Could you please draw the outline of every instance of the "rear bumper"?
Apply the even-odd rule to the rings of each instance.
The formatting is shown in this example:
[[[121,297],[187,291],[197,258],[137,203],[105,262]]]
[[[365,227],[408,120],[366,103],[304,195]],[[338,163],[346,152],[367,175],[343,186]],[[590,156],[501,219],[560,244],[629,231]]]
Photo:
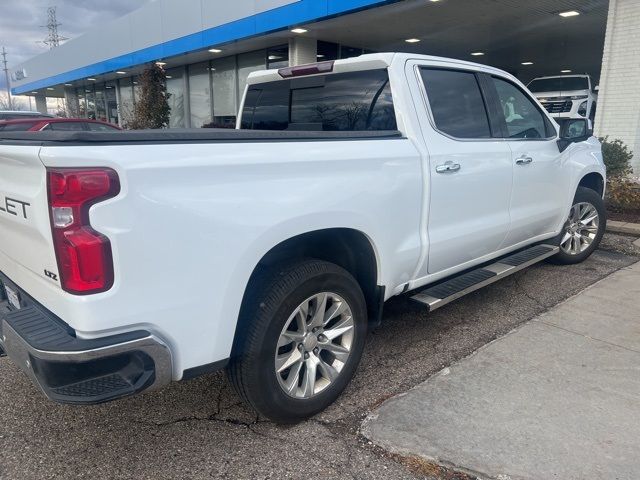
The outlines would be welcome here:
[[[172,366],[171,353],[167,345],[154,334],[145,330],[140,330],[94,339],[79,339],[70,327],[29,297],[0,273],[0,354],[6,353],[50,399],[61,403],[82,404],[100,403],[158,388],[170,382],[172,377]],[[12,308],[4,295],[3,284],[8,284],[15,291],[20,292],[22,308],[18,309]]]

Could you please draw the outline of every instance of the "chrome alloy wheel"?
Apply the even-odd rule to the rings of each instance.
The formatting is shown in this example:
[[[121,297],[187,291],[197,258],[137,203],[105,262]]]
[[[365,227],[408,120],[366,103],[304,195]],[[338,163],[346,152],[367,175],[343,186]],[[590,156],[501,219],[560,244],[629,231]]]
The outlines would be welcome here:
[[[310,297],[300,304],[289,317],[282,330],[278,341],[275,356],[275,371],[279,384],[287,394],[295,398],[308,399],[324,390],[337,379],[349,358],[354,338],[355,327],[351,308],[341,296],[330,292],[323,292]]]
[[[597,235],[599,227],[599,215],[597,210],[591,203],[585,202],[581,202],[572,206],[570,211],[569,216],[564,228],[564,234],[560,243],[560,247],[562,251],[570,255],[577,255],[588,249],[595,239]]]

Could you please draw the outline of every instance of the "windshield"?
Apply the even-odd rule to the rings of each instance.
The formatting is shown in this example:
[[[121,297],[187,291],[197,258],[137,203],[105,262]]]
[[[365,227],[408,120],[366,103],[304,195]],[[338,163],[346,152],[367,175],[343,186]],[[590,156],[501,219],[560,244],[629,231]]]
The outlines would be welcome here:
[[[589,90],[588,79],[585,77],[557,77],[555,78],[547,78],[534,80],[527,86],[531,92],[573,91],[574,90]]]

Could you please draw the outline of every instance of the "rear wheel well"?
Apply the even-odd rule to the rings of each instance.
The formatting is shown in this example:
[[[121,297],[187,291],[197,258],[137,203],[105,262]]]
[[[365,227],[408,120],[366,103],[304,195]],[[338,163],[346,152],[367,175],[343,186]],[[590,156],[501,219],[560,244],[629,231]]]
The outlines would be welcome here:
[[[593,190],[601,196],[603,195],[604,191],[604,181],[603,177],[599,174],[594,172],[595,173],[590,173],[581,179],[579,186],[585,187]]]
[[[370,241],[362,232],[356,230],[344,228],[337,228],[314,231],[296,236],[282,242],[270,250],[261,260],[258,266],[267,267],[283,261],[304,258],[314,258],[336,264],[348,271],[358,282],[368,303],[377,301],[377,263],[375,253]]]
[[[377,262],[374,250],[370,241],[362,232],[356,230],[344,228],[334,228],[308,232],[288,239],[275,246],[264,255],[252,273],[243,296],[243,306],[247,300],[247,292],[256,287],[256,282],[260,282],[261,274],[265,269],[286,261],[293,261],[297,259],[312,258],[326,261],[337,265],[345,269],[355,278],[363,292],[367,305],[367,312],[370,323],[378,324],[384,299],[384,287],[377,286]],[[234,351],[239,344],[238,332],[246,331],[246,326],[237,324],[234,345]],[[235,350],[234,355],[240,353]]]

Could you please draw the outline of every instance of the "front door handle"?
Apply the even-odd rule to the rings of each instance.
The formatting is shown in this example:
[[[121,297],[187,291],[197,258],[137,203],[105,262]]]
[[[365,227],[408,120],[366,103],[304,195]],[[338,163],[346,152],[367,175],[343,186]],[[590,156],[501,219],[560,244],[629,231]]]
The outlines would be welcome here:
[[[436,166],[436,172],[439,173],[444,173],[455,172],[461,169],[461,165],[457,163],[453,163],[452,161],[448,161],[443,164]]]
[[[523,156],[516,159],[516,164],[519,165],[524,165],[532,163],[533,159],[531,157],[527,156]]]

